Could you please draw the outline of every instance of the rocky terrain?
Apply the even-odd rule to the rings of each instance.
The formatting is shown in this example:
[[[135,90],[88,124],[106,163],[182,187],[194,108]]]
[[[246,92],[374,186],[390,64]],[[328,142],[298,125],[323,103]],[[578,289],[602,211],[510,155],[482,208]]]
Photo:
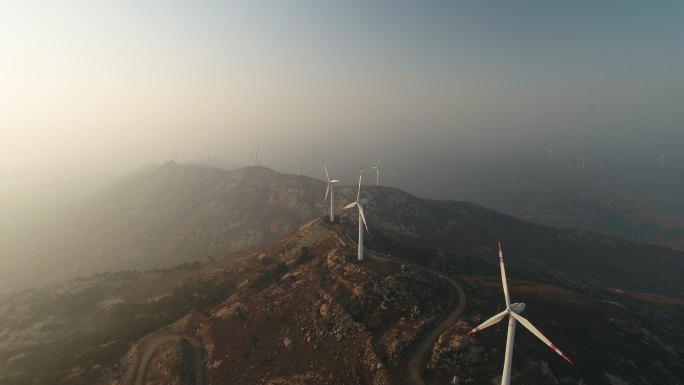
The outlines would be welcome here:
[[[103,273],[62,283],[0,296],[0,383],[25,384],[48,384],[52,383],[89,384],[102,375],[102,365],[111,360],[120,358],[134,341],[177,320],[197,308],[204,308],[220,302],[234,290],[235,278],[229,274],[229,266],[217,261],[211,265],[185,264],[174,268],[143,272]]]
[[[434,323],[449,303],[449,287],[418,271],[401,271],[398,264],[383,265],[377,270],[354,263],[355,251],[344,244],[335,232],[315,223],[269,250],[243,262],[239,268],[246,278],[237,283],[237,291],[219,305],[204,313],[194,315],[189,323],[185,319],[182,333],[191,334],[200,341],[206,352],[206,379],[208,383],[331,384],[388,384],[394,380],[417,338]],[[112,368],[112,376],[102,383],[115,383],[121,370],[125,370],[125,362]]]
[[[369,227],[367,260],[356,262],[356,213],[344,211],[339,223],[329,224],[322,219],[311,220],[284,237],[239,252],[169,268],[138,272],[103,273],[0,297],[0,384],[142,384],[146,383],[267,384],[421,384],[444,384],[456,374],[464,384],[492,384],[500,374],[506,327],[493,327],[469,338],[464,333],[498,311],[503,303],[495,248],[497,239],[503,240],[512,299],[529,304],[524,315],[575,361],[575,366],[568,365],[526,331],[517,329],[513,376],[517,383],[536,384],[643,384],[682,383],[684,342],[683,256],[681,252],[615,240],[580,231],[552,229],[531,224],[468,203],[422,200],[395,189],[363,186],[362,196],[370,198],[366,211]],[[324,184],[303,178],[301,188],[295,178],[259,168],[241,169],[246,190],[254,194],[252,182],[265,186],[292,185],[288,197],[306,197],[310,182],[312,198]],[[355,188],[343,187],[339,192],[338,208],[355,196]],[[285,221],[288,210],[272,208],[273,221]],[[446,316],[465,305],[454,321]],[[258,219],[247,219],[246,227],[259,225]],[[419,345],[429,346],[425,356],[419,354]],[[177,166],[169,165],[166,171],[175,175]],[[441,271],[458,281],[443,279]],[[437,329],[436,344],[429,338]]]

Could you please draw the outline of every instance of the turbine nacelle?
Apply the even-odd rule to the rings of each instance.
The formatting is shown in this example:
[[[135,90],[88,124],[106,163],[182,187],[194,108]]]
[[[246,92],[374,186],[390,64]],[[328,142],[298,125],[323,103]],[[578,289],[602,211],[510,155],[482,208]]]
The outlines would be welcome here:
[[[523,312],[526,306],[525,303],[515,303],[511,304],[509,309],[513,312],[519,314]]]

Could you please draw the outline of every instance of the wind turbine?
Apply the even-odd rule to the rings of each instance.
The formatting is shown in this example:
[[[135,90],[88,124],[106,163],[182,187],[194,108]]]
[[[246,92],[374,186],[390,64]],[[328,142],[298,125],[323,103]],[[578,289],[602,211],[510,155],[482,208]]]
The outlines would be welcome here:
[[[297,165],[297,176],[300,176],[300,167],[301,159],[299,158],[298,157],[295,161],[295,162]]]
[[[376,170],[376,186],[379,186],[379,175],[380,171],[379,160],[377,160],[376,164],[377,165],[372,168]]]
[[[581,159],[581,170],[584,171],[585,169],[586,162],[586,158],[584,155]]]
[[[665,160],[665,155],[663,154],[661,154],[660,161],[660,167],[662,168],[664,166]]]
[[[362,205],[366,204],[368,202],[364,199],[360,199],[360,193],[361,183],[363,172],[363,165],[361,168],[360,174],[356,201],[344,207],[345,209],[349,209],[354,207],[358,207],[359,218],[358,237],[358,253],[357,251],[359,261],[363,261],[363,227],[365,226],[367,232],[369,232],[367,224],[365,218]]]
[[[524,310],[526,305],[523,303],[510,303],[506,276],[504,266],[501,244],[499,241],[499,260],[504,294],[507,308],[503,311],[487,320],[466,334],[469,336],[497,323],[502,320],[505,316],[509,316],[507,339],[505,352],[504,367],[501,381],[501,385],[509,385],[510,381],[516,321],[520,323],[553,350],[572,365],[574,363],[566,356],[537,329],[526,319],[519,314]]]
[[[259,154],[260,146],[258,145],[257,147],[256,154],[253,158],[253,166],[260,166]]]
[[[334,197],[334,189],[333,191],[334,184],[339,182],[339,180],[335,179],[331,180],[328,173],[327,168],[324,160],[323,163],[324,169],[326,174],[327,182],[326,194],[324,200],[326,200],[328,196],[329,193],[330,195],[330,222],[334,224],[334,203],[333,205]]]

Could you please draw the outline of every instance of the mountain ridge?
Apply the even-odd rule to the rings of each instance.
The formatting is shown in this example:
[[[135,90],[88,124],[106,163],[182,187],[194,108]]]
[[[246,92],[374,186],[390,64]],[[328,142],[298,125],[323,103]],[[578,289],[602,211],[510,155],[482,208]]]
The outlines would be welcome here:
[[[72,213],[69,218],[38,233],[12,254],[20,259],[38,257],[44,262],[37,271],[7,277],[6,286],[12,279],[25,281],[27,276],[51,277],[53,281],[94,272],[166,267],[185,262],[205,261],[261,244],[267,244],[295,230],[308,221],[325,215],[330,205],[324,201],[325,183],[305,176],[282,174],[266,168],[253,166],[227,171],[212,167],[181,165],[168,162],[152,170],[126,178],[92,196]],[[435,264],[440,252],[445,262],[460,261],[490,272],[493,264],[487,259],[498,241],[503,241],[512,278],[546,274],[550,283],[579,287],[600,285],[620,290],[678,297],[684,297],[684,287],[677,275],[684,267],[684,253],[656,246],[636,244],[579,230],[557,229],[534,224],[467,202],[422,199],[392,187],[364,185],[360,194],[371,201],[366,207],[370,230],[368,242],[386,247],[397,245],[434,250],[429,256]],[[356,215],[340,208],[355,199],[356,186],[338,186],[336,190],[336,212],[343,218]]]

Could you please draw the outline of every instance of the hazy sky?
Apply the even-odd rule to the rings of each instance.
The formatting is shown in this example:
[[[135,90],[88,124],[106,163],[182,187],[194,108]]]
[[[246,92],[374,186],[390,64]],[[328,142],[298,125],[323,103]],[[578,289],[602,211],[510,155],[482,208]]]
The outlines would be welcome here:
[[[59,175],[128,171],[144,163],[148,155],[157,163],[172,158],[175,150],[182,159],[211,156],[247,164],[250,150],[261,144],[266,164],[277,168],[297,157],[370,160],[379,157],[410,160],[446,157],[452,152],[477,157],[504,150],[509,155],[553,148],[570,153],[625,152],[668,153],[673,160],[684,138],[684,1],[473,1],[469,2],[299,1],[4,1],[0,5],[0,176],[28,173]]]

